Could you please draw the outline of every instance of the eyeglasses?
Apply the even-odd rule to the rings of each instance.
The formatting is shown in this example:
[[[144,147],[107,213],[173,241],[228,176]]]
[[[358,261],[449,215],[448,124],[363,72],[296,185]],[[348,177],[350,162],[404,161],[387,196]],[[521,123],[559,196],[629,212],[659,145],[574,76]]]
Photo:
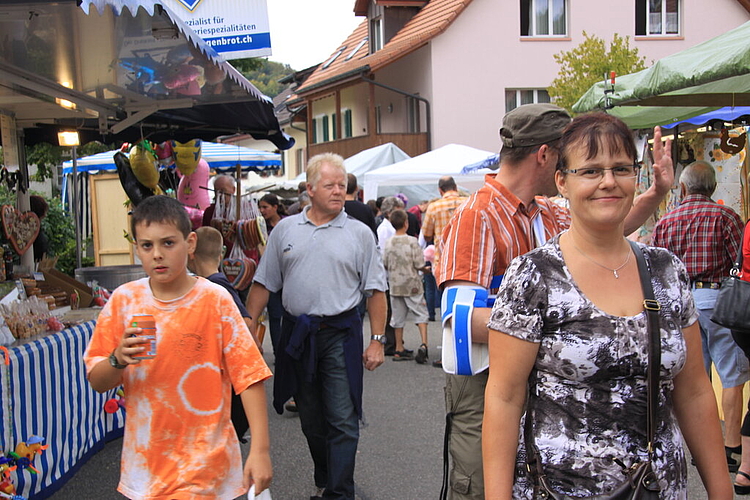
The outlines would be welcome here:
[[[611,171],[614,177],[620,179],[630,179],[636,177],[640,168],[640,164],[636,163],[631,165],[625,165],[608,168],[591,167],[575,169],[562,169],[563,173],[573,174],[580,178],[588,180],[599,180],[603,178],[606,171]]]

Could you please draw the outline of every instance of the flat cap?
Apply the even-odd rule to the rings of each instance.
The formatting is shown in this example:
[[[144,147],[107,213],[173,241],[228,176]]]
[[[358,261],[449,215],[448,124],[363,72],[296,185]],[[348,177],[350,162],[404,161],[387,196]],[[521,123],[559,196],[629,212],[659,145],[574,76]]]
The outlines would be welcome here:
[[[533,146],[550,142],[560,138],[564,128],[570,123],[571,118],[567,111],[553,104],[545,103],[529,104],[520,106],[507,113],[503,119],[503,125],[499,132],[503,143],[503,147],[512,148]]]

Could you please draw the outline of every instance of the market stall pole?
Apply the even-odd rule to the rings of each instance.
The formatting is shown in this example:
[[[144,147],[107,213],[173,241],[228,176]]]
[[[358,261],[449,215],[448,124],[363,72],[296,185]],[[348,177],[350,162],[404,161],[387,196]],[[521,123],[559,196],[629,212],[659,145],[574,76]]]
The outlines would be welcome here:
[[[13,176],[15,175],[21,189],[18,189],[16,195],[16,205],[19,211],[24,212],[29,210],[30,206],[28,188],[28,171],[24,155],[24,150],[19,129],[15,117],[10,114],[0,112],[0,137],[2,138],[3,152],[3,158],[5,169]],[[27,269],[33,270],[33,252],[27,252],[20,254],[20,264]]]
[[[60,146],[71,146],[73,180],[74,178],[72,193],[72,213],[74,220],[74,224],[76,244],[76,268],[82,268],[81,247],[81,236],[79,214],[78,206],[79,202],[78,197],[77,168],[77,147],[80,141],[77,131],[62,131],[57,133]]]

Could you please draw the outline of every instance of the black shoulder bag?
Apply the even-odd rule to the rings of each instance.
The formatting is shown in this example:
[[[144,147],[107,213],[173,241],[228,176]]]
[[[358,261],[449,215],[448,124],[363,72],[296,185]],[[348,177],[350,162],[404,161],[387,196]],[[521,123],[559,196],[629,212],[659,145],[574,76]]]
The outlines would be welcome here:
[[[539,453],[533,440],[531,411],[527,411],[524,429],[524,436],[527,455],[527,470],[535,480],[535,493],[534,498],[556,500],[570,500],[584,498],[591,500],[654,500],[659,499],[659,489],[658,482],[652,468],[654,435],[657,424],[656,409],[658,404],[659,382],[661,359],[659,311],[661,306],[654,296],[651,280],[641,249],[634,242],[629,242],[636,257],[644,299],[644,308],[647,312],[649,337],[649,348],[647,374],[648,389],[647,408],[648,460],[633,463],[629,468],[618,458],[613,459],[617,464],[623,467],[624,481],[610,492],[598,495],[583,497],[573,497],[555,492],[550,486],[544,472]]]
[[[714,307],[711,320],[716,323],[732,330],[750,334],[750,282],[741,280],[738,276],[742,268],[743,260],[743,245],[746,228],[743,232],[737,259],[730,272],[730,277],[723,279]]]

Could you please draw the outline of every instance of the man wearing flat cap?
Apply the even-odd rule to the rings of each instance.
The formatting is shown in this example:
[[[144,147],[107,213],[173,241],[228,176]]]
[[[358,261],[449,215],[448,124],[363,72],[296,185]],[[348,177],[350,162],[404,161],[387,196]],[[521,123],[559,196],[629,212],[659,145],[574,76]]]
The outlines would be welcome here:
[[[458,209],[444,230],[441,241],[442,255],[437,265],[436,279],[443,292],[443,368],[446,372],[446,398],[448,445],[452,464],[447,485],[447,499],[484,499],[481,438],[485,388],[489,369],[488,334],[487,323],[496,291],[511,260],[533,249],[570,226],[568,210],[551,202],[547,197],[557,194],[554,175],[559,158],[558,143],[564,129],[572,120],[566,111],[552,104],[528,104],[516,108],[505,115],[500,133],[502,144],[499,172],[485,176],[485,184]],[[627,230],[633,231],[652,214],[670,188],[672,175],[658,175],[653,185],[638,198],[626,221]]]

